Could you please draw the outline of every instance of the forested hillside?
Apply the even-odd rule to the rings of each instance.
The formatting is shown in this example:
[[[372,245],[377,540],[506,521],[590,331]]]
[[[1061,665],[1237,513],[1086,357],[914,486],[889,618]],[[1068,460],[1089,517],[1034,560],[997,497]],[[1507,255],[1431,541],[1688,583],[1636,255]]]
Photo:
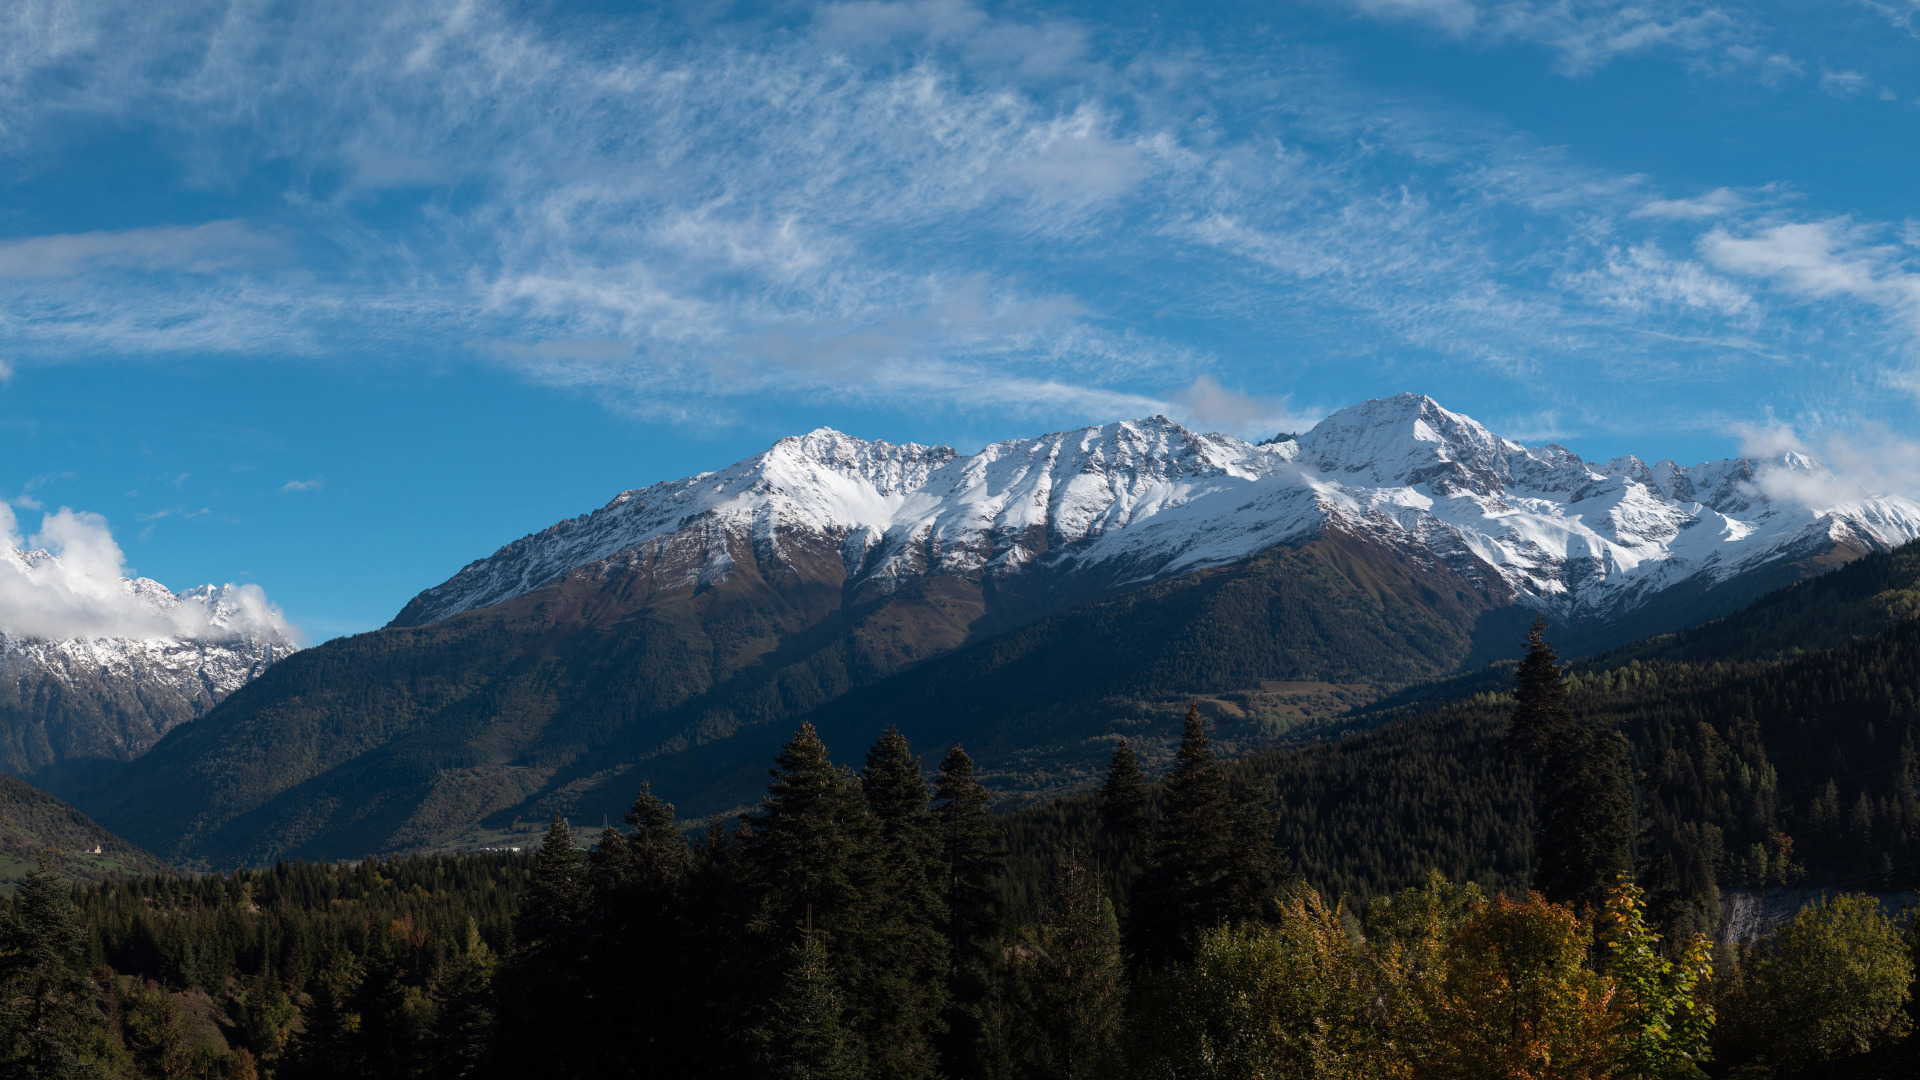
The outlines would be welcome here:
[[[1246,563],[1165,581],[989,639],[879,685],[905,667],[961,644],[984,609],[978,586],[933,578],[823,616],[841,598],[827,583],[758,580],[743,562],[725,585],[658,603],[638,584],[610,595],[603,580],[578,581],[445,621],[329,642],[291,657],[80,801],[86,809],[177,860],[204,867],[261,864],[279,857],[334,858],[466,844],[517,819],[563,812],[588,821],[619,814],[643,777],[695,815],[750,804],[768,757],[803,717],[839,739],[896,721],[924,744],[961,740],[979,748],[983,776],[998,793],[1050,793],[1089,783],[1115,738],[1133,736],[1156,767],[1167,760],[1187,695],[1204,693],[1230,747],[1260,746],[1305,718],[1336,714],[1388,687],[1440,675],[1516,638],[1517,615],[1442,565],[1424,567],[1382,544],[1333,533],[1300,546],[1275,548]]]
[[[149,853],[119,838],[70,806],[20,780],[0,774],[0,893],[10,894],[25,876],[45,861],[68,880],[98,881],[117,876],[158,873],[168,869],[166,864]]]

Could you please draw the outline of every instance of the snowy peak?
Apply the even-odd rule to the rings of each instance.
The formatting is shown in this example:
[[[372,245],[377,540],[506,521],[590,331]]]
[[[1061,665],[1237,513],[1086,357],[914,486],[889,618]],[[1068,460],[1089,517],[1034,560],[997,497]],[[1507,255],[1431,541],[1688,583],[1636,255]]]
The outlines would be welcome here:
[[[1330,524],[1420,550],[1518,599],[1572,616],[1617,614],[1684,580],[1723,581],[1765,563],[1846,542],[1857,548],[1888,547],[1920,536],[1920,505],[1890,497],[1821,500],[1819,464],[1796,454],[1773,461],[1733,459],[1688,467],[1625,456],[1596,469],[1559,445],[1524,447],[1422,395],[1403,394],[1343,408],[1297,438],[1257,446],[1231,436],[1197,433],[1161,415],[994,443],[966,456],[946,447],[870,442],[826,428],[788,439],[727,469],[624,493],[599,511],[524,537],[415,598],[394,622],[414,626],[519,596],[585,566],[646,565],[656,581],[695,589],[723,583],[745,557],[765,570],[830,550],[851,592],[886,591],[919,576],[1028,577],[1033,589],[1080,595],[1244,558],[1265,548],[1311,536]]]
[[[1498,489],[1505,476],[1508,455],[1525,450],[1517,444],[1506,444],[1473,419],[1450,412],[1425,395],[1402,394],[1389,398],[1366,401],[1335,412],[1299,438],[1302,460],[1327,473],[1372,483],[1406,485],[1437,484],[1444,488],[1462,487],[1487,495]]]

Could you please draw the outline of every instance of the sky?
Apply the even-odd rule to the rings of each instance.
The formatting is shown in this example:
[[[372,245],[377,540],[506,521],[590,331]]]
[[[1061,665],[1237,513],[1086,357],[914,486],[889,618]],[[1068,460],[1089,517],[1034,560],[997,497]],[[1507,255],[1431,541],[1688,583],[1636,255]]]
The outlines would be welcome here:
[[[1194,427],[1263,438],[1366,398],[1414,390],[1526,443],[1558,442],[1589,459],[1703,460],[1797,446],[1829,459],[1867,487],[1920,495],[1920,0],[1708,2],[1573,0],[1276,0],[1202,5],[861,0],[831,3],[15,2],[0,7],[0,463],[7,543],[89,551],[85,565],[166,583],[254,585],[312,640],[379,627],[415,593],[523,534],[600,506],[620,491],[725,465],[807,429],[960,447],[1160,412]]]

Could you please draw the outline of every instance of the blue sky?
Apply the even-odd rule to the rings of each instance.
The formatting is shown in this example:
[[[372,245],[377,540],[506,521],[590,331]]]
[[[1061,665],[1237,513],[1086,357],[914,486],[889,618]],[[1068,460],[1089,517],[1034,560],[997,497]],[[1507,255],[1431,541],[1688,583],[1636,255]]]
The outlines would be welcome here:
[[[0,9],[0,478],[29,540],[40,513],[65,506],[102,515],[132,569],[174,586],[253,581],[315,638],[379,626],[413,593],[523,533],[598,506],[619,490],[730,463],[787,434],[826,424],[865,436],[960,445],[1161,411],[1201,428],[1270,435],[1367,396],[1418,390],[1525,441],[1557,441],[1594,460],[1628,452],[1692,462],[1795,440],[1877,486],[1913,493],[1920,481],[1920,0],[1805,3],[1548,0],[1297,0],[1260,4],[1001,4],[914,0],[814,4],[22,3]]]

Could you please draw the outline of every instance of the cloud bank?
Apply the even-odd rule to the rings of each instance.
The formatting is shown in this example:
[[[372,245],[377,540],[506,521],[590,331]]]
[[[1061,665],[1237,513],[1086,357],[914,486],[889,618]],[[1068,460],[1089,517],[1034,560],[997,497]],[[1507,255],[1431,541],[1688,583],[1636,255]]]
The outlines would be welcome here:
[[[17,638],[59,639],[88,638],[182,639],[198,641],[224,641],[253,637],[294,643],[301,636],[256,584],[208,586],[175,595],[153,580],[126,578],[124,556],[102,516],[63,508],[44,515],[38,533],[23,538],[13,509],[0,502],[0,633]]]

